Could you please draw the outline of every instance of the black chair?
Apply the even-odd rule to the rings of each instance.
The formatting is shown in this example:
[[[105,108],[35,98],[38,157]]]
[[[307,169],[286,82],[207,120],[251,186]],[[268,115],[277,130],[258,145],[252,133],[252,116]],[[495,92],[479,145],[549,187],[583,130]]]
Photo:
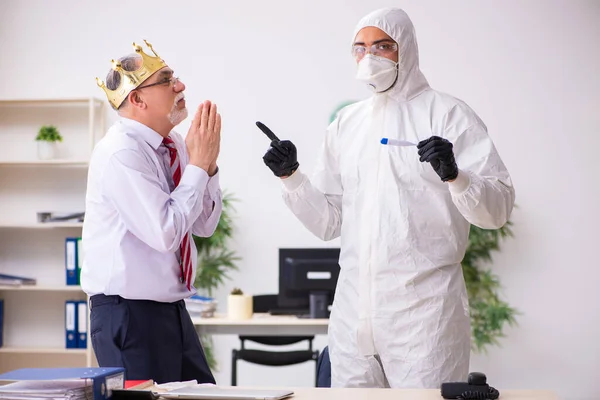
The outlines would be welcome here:
[[[319,357],[319,351],[312,348],[313,344],[314,336],[254,336],[240,335],[241,349],[232,349],[232,367],[231,386],[237,386],[237,360],[243,360],[255,364],[266,366],[282,366],[293,365],[309,361],[315,361],[315,385],[318,377],[317,361]],[[286,351],[271,351],[245,348],[245,342],[248,341],[270,346],[280,346],[294,344],[304,341],[308,341],[308,349],[304,350]],[[277,308],[277,295],[258,295],[253,297],[253,312],[258,313],[267,313],[269,310]]]

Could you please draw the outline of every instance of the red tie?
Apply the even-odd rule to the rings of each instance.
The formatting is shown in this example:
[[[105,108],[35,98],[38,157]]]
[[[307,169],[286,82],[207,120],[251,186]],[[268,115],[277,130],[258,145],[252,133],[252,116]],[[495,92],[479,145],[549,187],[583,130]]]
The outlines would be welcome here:
[[[189,231],[184,236],[181,245],[181,252],[180,265],[181,271],[180,280],[182,283],[186,282],[187,289],[191,291],[192,277],[192,273],[191,248]],[[169,151],[170,157],[170,167],[172,174],[175,187],[177,187],[181,178],[181,168],[177,150],[173,141],[173,140],[167,137],[163,141],[164,144]]]

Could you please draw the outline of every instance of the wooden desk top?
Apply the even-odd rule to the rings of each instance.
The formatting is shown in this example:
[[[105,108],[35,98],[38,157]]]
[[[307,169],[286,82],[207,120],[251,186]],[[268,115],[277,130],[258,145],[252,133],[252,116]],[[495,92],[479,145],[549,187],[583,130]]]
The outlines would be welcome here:
[[[327,326],[329,322],[329,319],[321,319],[299,318],[295,316],[283,315],[274,316],[269,314],[255,313],[251,319],[245,320],[230,320],[226,315],[218,314],[211,318],[192,317],[192,321],[194,325],[214,325],[245,326]]]
[[[299,388],[294,390],[295,395],[288,400],[396,400],[444,400],[441,396],[440,391],[435,389],[428,390],[410,389],[342,389],[318,388]],[[500,396],[499,400],[558,400],[558,398],[552,391],[526,390],[500,390]]]

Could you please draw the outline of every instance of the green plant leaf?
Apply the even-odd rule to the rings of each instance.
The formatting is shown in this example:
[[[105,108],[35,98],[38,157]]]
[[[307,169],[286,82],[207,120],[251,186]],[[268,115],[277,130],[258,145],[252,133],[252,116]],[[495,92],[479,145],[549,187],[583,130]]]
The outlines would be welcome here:
[[[207,364],[212,371],[219,371],[218,364],[216,361],[216,357],[214,353],[214,345],[212,336],[204,334],[200,336],[200,341],[204,350],[205,355],[207,360]]]
[[[481,262],[490,262],[492,258],[492,252],[500,250],[500,240],[514,235],[510,228],[512,224],[509,220],[502,228],[494,230],[486,230],[471,225],[469,236],[469,241],[465,255],[461,264],[469,298],[471,324],[474,350],[478,352],[485,352],[488,346],[500,344],[498,339],[504,336],[504,327],[516,325],[516,316],[519,312],[500,299],[499,293],[501,286],[498,277],[490,271],[481,267]]]
[[[230,278],[229,272],[239,269],[236,262],[240,260],[233,251],[228,248],[228,243],[234,234],[232,214],[234,211],[233,203],[237,200],[224,190],[222,200],[223,204],[223,208],[219,222],[215,231],[210,237],[200,237],[193,235],[193,239],[197,248],[198,256],[198,265],[194,285],[196,288],[205,290],[208,295],[212,297],[214,290],[223,284],[226,280]],[[218,365],[214,353],[212,337],[208,335],[202,335],[201,339],[209,367],[213,370],[218,370]]]
[[[38,141],[46,141],[51,142],[62,141],[63,139],[58,130],[55,126],[50,125],[46,126],[46,125],[41,127],[35,140]]]

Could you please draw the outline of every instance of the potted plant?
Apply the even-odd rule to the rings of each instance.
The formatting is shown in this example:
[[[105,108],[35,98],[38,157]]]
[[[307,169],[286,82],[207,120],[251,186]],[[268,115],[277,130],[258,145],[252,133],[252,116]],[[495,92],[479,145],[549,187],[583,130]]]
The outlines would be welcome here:
[[[57,142],[62,142],[63,138],[55,126],[50,125],[46,125],[41,127],[35,139],[37,143],[38,158],[42,160],[49,160],[54,158],[57,156],[58,152]]]
[[[253,314],[253,300],[252,296],[245,295],[242,290],[238,288],[234,288],[231,292],[228,298],[228,315],[229,319],[236,320],[243,320],[250,319]]]
[[[491,252],[499,249],[499,243],[501,238],[512,236],[512,231],[510,230],[511,222],[510,221],[501,228],[494,230],[486,230],[471,225],[468,246],[462,262],[462,267],[469,299],[471,325],[472,329],[472,341],[473,349],[478,352],[484,351],[488,345],[498,345],[498,338],[503,337],[503,329],[507,324],[511,326],[516,324],[515,317],[519,312],[501,299],[499,293],[500,287],[499,278],[488,269],[481,269],[480,261],[491,261]]]
[[[223,192],[223,209],[219,222],[215,231],[211,237],[199,237],[192,235],[198,251],[198,266],[194,286],[204,295],[212,297],[214,290],[224,283],[225,280],[229,278],[228,274],[233,270],[238,270],[236,263],[239,259],[232,250],[229,249],[228,242],[231,238],[233,234],[232,212],[234,211],[232,204],[235,200],[229,193]],[[200,339],[204,348],[209,366],[212,369],[217,370],[217,365],[213,350],[212,337],[208,335],[202,335]]]

